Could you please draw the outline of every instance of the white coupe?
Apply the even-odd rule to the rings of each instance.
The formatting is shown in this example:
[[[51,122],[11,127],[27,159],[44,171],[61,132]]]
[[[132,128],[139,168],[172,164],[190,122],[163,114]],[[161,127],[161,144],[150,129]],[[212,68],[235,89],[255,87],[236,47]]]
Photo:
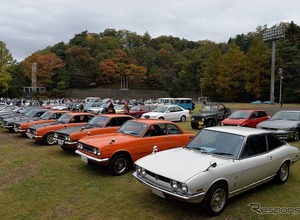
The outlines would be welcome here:
[[[298,160],[299,149],[290,145],[277,137],[269,131],[258,129],[242,127],[219,127],[203,128],[185,147],[168,150],[156,153],[157,147],[153,147],[153,153],[138,160],[135,164],[135,171],[133,175],[141,182],[149,186],[152,190],[152,192],[164,198],[167,195],[188,202],[196,203],[203,202],[203,208],[210,216],[219,215],[223,211],[229,198],[252,188],[268,181],[275,179],[277,183],[282,184],[286,182],[289,176],[290,166]]]
[[[187,118],[190,118],[189,110],[187,110],[177,105],[158,105],[155,109],[150,112],[144,113],[141,117],[141,118],[154,119],[159,119],[173,121],[179,121],[183,122],[187,120]]]

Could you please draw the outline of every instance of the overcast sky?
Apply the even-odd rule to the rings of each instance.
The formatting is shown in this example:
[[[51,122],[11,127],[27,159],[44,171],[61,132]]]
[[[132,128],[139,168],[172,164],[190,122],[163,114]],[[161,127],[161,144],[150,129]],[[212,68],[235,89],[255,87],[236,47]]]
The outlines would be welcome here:
[[[15,60],[21,61],[35,52],[62,41],[66,43],[77,34],[86,30],[92,33],[100,33],[109,28],[120,30],[127,30],[142,35],[147,31],[153,39],[162,35],[169,35],[193,41],[204,40],[210,40],[216,42],[226,42],[230,37],[234,37],[239,34],[255,31],[258,26],[266,25],[270,27],[281,22],[293,22],[300,26],[300,4],[299,0],[184,0],[61,0],[0,0],[0,41],[4,42]]]

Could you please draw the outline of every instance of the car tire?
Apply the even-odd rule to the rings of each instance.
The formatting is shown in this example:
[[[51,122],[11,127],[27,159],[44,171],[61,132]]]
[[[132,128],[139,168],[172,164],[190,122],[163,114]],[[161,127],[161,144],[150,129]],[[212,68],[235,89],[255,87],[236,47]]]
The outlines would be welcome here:
[[[44,138],[43,140],[45,144],[49,145],[53,145],[57,143],[56,139],[55,141],[54,138],[54,133],[52,132],[48,133],[47,133]]]
[[[299,130],[297,129],[295,129],[293,135],[293,139],[296,143],[299,139]]]
[[[212,127],[216,126],[216,124],[214,120],[210,119],[208,121],[207,119],[206,126],[207,127]]]
[[[200,124],[192,123],[191,122],[191,127],[194,129],[198,129],[199,125]]]
[[[160,117],[157,119],[161,120],[164,120],[164,117]]]
[[[125,174],[127,171],[130,165],[130,162],[127,155],[123,154],[119,154],[115,156],[111,159],[111,160],[108,167],[110,173],[115,176],[119,176]]]
[[[185,116],[181,116],[180,120],[181,122],[185,122],[186,121],[186,117]]]
[[[219,215],[224,211],[227,201],[228,194],[227,189],[227,187],[222,183],[216,183],[209,189],[203,201],[204,202],[204,206],[206,211],[209,216],[215,216]]]
[[[288,179],[289,175],[289,164],[286,162],[282,164],[275,177],[275,179],[276,183],[280,184],[284,184]]]

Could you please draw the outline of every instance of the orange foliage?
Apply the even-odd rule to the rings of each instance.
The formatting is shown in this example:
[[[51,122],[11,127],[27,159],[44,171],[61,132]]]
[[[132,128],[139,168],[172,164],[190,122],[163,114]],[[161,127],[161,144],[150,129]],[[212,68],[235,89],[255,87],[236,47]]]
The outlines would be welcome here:
[[[35,63],[37,64],[37,72],[36,70],[37,78],[37,86],[40,87],[44,87],[49,86],[52,82],[51,77],[55,74],[55,70],[59,69],[64,67],[64,62],[53,53],[43,54],[37,53],[33,53],[33,54],[25,59],[23,65],[24,63],[24,73],[27,77],[31,79],[32,69],[32,64]]]

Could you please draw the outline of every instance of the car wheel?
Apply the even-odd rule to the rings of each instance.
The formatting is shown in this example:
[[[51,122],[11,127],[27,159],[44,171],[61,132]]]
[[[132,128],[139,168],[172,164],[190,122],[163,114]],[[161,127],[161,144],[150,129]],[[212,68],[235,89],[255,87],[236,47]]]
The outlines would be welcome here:
[[[56,139],[54,139],[54,133],[50,132],[52,133],[47,133],[44,138],[44,143],[48,145],[52,145],[56,144],[57,140],[56,142]]]
[[[275,178],[276,182],[279,184],[283,184],[288,180],[289,174],[289,164],[286,162],[282,164]]]
[[[200,126],[199,125],[195,123],[191,123],[191,127],[194,129],[196,129]]]
[[[299,131],[300,130],[296,129],[295,128],[293,136],[293,139],[296,143],[299,139]]]
[[[216,126],[216,124],[214,120],[211,119],[206,122],[206,127],[212,127]]]
[[[157,119],[164,120],[164,117],[160,117]]]
[[[180,120],[181,122],[185,122],[186,121],[186,117],[185,116],[181,116]]]
[[[114,156],[109,164],[109,171],[112,175],[117,176],[125,174],[128,169],[130,164],[129,160],[127,156],[123,154],[119,154],[119,155]]]
[[[226,205],[227,201],[227,188],[224,184],[220,183],[217,183],[212,186],[207,193],[203,201],[204,203],[205,209],[208,215],[213,216],[214,216],[218,215],[222,213]]]

